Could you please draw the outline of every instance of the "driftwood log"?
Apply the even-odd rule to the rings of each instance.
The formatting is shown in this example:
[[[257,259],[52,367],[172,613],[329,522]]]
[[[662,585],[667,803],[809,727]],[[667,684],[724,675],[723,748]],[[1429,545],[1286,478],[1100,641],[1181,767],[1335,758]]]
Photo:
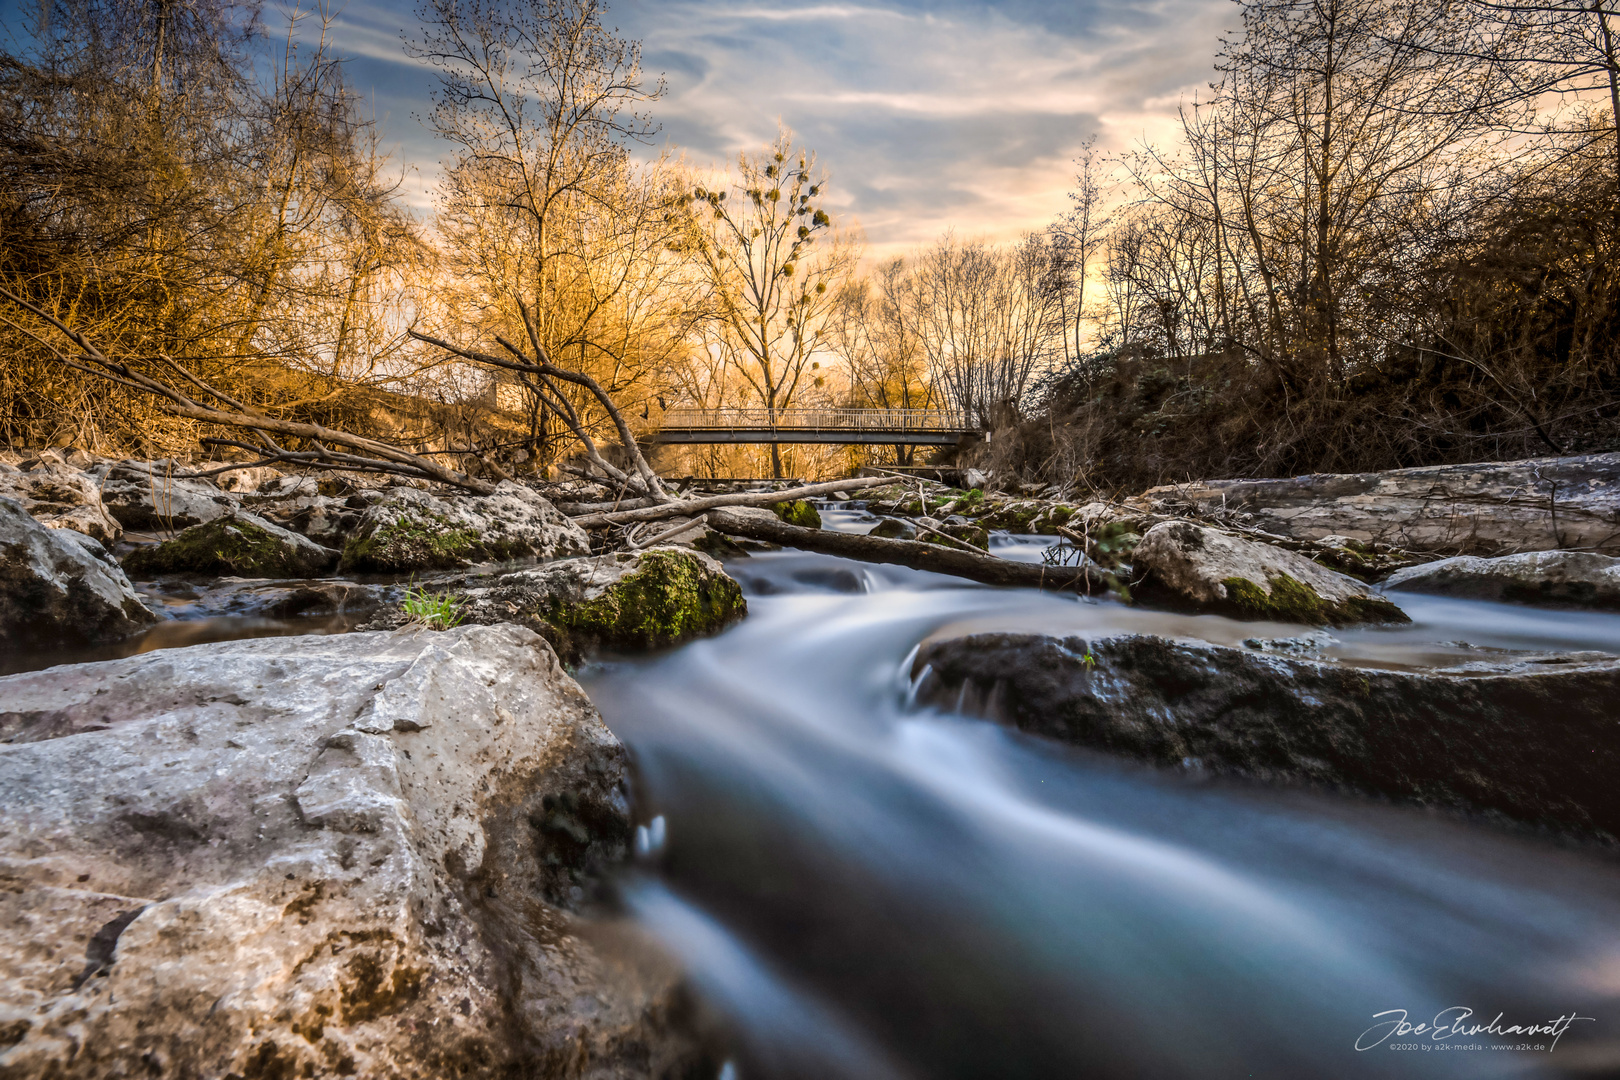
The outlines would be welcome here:
[[[729,535],[853,559],[898,565],[960,577],[990,585],[1039,588],[1056,591],[1106,591],[1108,584],[1102,571],[1090,562],[1083,567],[1046,565],[1005,560],[989,555],[920,542],[805,528],[750,515],[737,514],[720,508],[708,512],[710,527]]]
[[[773,492],[746,492],[712,496],[637,508],[585,514],[573,517],[573,522],[583,528],[599,528],[614,525],[624,525],[673,517],[694,515],[717,508],[743,506],[766,506],[779,502],[788,502],[835,493],[891,484],[891,480],[879,477],[828,482]]]

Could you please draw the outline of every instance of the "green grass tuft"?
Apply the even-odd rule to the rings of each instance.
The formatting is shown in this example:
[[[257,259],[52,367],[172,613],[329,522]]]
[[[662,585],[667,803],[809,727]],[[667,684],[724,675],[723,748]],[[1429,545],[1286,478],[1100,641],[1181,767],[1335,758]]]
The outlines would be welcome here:
[[[433,630],[448,630],[460,624],[465,616],[462,610],[465,599],[455,594],[431,594],[424,587],[410,586],[401,605],[402,612],[413,622]]]

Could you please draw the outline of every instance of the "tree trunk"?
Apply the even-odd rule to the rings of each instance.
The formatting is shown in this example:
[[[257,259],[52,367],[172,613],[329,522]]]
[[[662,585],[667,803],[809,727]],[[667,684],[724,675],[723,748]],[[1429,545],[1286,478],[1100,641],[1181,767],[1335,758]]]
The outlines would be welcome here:
[[[1065,567],[1009,561],[992,556],[927,543],[806,528],[718,509],[709,512],[710,525],[722,533],[816,552],[946,574],[996,586],[1029,587],[1052,590],[1107,591],[1102,575],[1095,567]]]

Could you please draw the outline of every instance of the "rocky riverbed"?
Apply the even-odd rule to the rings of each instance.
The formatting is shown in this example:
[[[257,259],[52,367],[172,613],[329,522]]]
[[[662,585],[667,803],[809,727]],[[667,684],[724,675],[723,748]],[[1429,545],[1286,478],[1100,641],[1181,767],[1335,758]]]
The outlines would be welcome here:
[[[711,1061],[678,972],[617,941],[594,909],[605,870],[623,861],[635,826],[623,753],[571,676],[595,657],[640,655],[717,634],[746,616],[750,553],[771,547],[714,531],[750,519],[797,538],[852,531],[985,555],[1019,534],[1056,583],[1141,610],[1250,622],[1254,640],[1190,641],[1173,634],[967,633],[928,640],[910,665],[915,701],[951,705],[1042,736],[1183,771],[1432,805],[1609,845],[1620,832],[1620,810],[1607,790],[1618,660],[1611,653],[1453,649],[1451,657],[1387,665],[1321,654],[1321,628],[1402,626],[1404,596],[1442,596],[1599,611],[1620,605],[1620,565],[1593,524],[1605,519],[1607,458],[1481,466],[1468,475],[1331,478],[1164,489],[1126,500],[1072,500],[1053,490],[1000,492],[901,482],[816,506],[802,501],[590,534],[558,509],[613,499],[601,486],[504,483],[484,497],[338,474],[284,475],[262,469],[212,480],[179,465],[46,452],[0,460],[0,625],[13,675],[0,679],[0,859],[14,932],[0,942],[0,1075],[498,1075],[541,1067],[556,1076],[653,1076]],[[860,593],[867,583],[858,565],[817,570],[813,587]],[[1391,528],[1382,493],[1423,504],[1408,528]],[[1538,510],[1523,477],[1550,477],[1564,494]],[[1423,483],[1451,485],[1440,502],[1414,494]]]

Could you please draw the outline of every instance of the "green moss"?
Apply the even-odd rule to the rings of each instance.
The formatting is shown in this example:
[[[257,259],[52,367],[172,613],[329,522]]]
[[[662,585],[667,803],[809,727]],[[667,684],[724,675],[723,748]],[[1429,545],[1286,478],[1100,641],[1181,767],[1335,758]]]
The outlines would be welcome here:
[[[815,507],[807,501],[797,500],[790,502],[779,502],[771,506],[772,511],[785,523],[806,528],[821,529],[821,519]]]
[[[224,517],[186,529],[173,539],[131,552],[122,562],[127,572],[138,574],[197,573],[217,576],[264,577],[301,577],[322,572],[330,567],[330,559],[285,542],[259,526],[235,517]]]
[[[872,529],[868,535],[881,538],[910,539],[914,536],[915,530],[908,525],[894,518],[884,518]]]
[[[1141,539],[1130,521],[1116,520],[1105,524],[1090,537],[1092,541],[1090,554],[1099,565],[1113,569],[1128,561]]]
[[[940,530],[953,538],[983,550],[988,550],[988,530],[981,525],[946,525]],[[916,537],[920,541],[953,548],[958,546],[930,533],[918,529]]]
[[[591,601],[571,604],[554,598],[543,618],[560,633],[552,639],[564,661],[574,662],[580,654],[599,648],[626,651],[661,648],[715,632],[746,614],[747,607],[738,584],[726,575],[711,572],[689,553],[653,550],[640,556],[641,565]]]
[[[1377,598],[1352,598],[1337,604],[1326,600],[1313,589],[1287,574],[1268,577],[1269,593],[1254,582],[1240,577],[1229,577],[1221,581],[1227,592],[1227,605],[1240,617],[1314,625],[1346,625],[1365,622],[1409,623],[1409,618],[1393,603]]]
[[[717,559],[728,558],[743,558],[750,557],[750,552],[733,538],[713,530],[706,530],[701,536],[691,542],[691,547]]]
[[[1031,533],[1038,528],[1036,522],[1045,509],[1040,504],[1029,501],[998,505],[978,518],[981,523],[991,528],[1003,529],[1015,533]]]
[[[480,533],[446,516],[403,509],[394,521],[353,537],[344,548],[340,569],[385,572],[450,568],[465,564],[475,550],[480,550]],[[498,559],[512,556],[492,550],[488,555]]]

